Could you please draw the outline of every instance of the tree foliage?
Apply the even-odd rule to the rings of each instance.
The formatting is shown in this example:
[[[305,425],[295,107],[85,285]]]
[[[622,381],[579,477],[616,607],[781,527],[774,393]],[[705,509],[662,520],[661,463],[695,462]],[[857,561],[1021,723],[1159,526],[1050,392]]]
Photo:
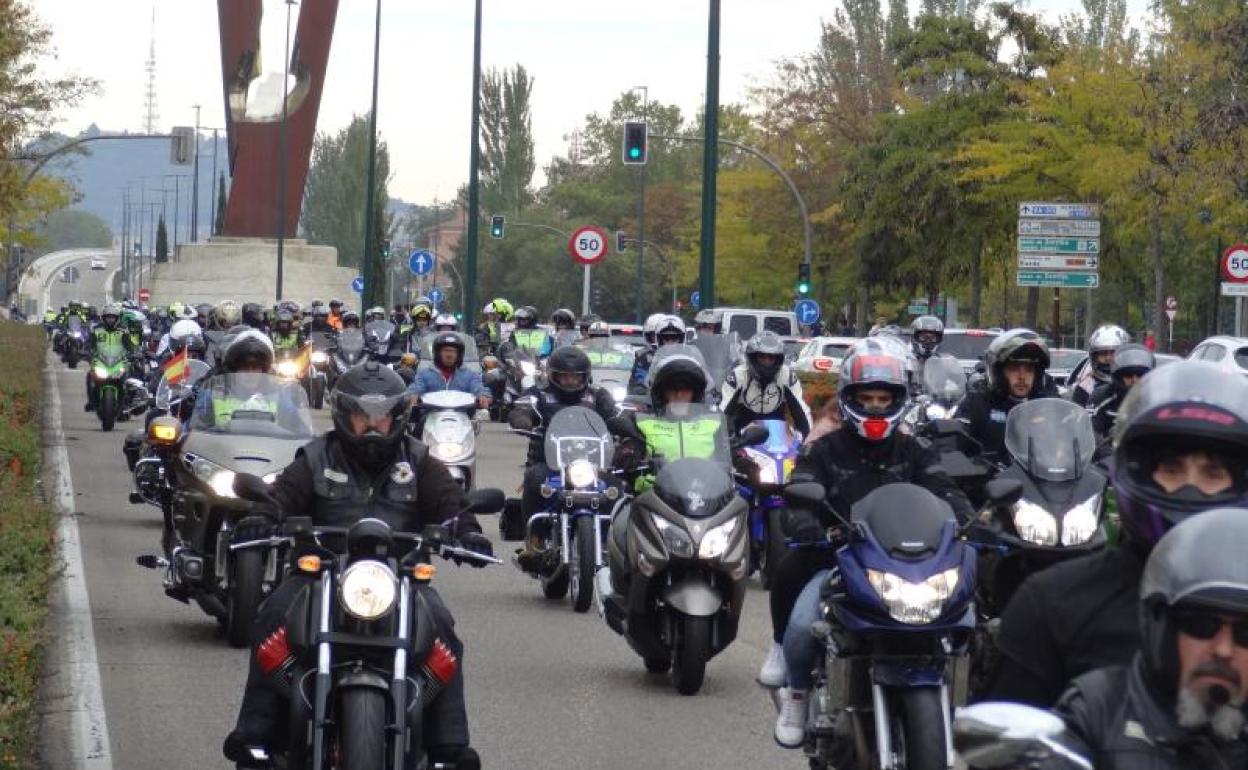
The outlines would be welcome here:
[[[97,216],[87,211],[72,208],[58,210],[51,213],[39,224],[34,233],[36,245],[33,251],[36,256],[55,251],[78,248],[108,248],[112,246],[113,234],[109,226]]]
[[[304,198],[301,222],[302,230],[310,242],[336,247],[338,254],[338,265],[360,267],[364,246],[365,203],[367,195],[369,133],[367,115],[354,117],[350,124],[333,135],[318,134],[313,144],[311,163]],[[375,201],[376,218],[374,242],[378,243],[390,233],[393,223],[386,212],[388,197],[387,186],[390,170],[389,154],[385,142],[378,138]],[[382,275],[373,277],[380,282]]]

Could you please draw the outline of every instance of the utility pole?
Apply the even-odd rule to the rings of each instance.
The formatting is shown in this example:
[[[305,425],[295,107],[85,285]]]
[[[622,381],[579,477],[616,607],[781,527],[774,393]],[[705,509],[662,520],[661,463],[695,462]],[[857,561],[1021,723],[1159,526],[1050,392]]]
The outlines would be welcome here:
[[[286,10],[285,49],[283,71],[282,114],[279,133],[277,206],[277,263],[275,301],[281,301],[283,293],[283,272],[287,185],[288,119],[288,85],[290,65],[290,25],[291,7],[296,0],[285,0]],[[214,178],[211,184],[215,194],[215,141],[214,144]]]
[[[716,180],[718,160],[718,140],[719,76],[720,0],[710,0],[708,28],[707,75],[706,100],[704,122],[705,133],[704,142],[700,271],[700,306],[706,308],[715,307],[715,267]]]
[[[376,170],[379,57],[380,22],[381,16],[381,0],[376,0],[372,96],[369,126],[369,142],[366,205],[364,226],[365,230],[364,251],[361,274],[364,280],[364,290],[361,296],[362,308],[370,307],[376,304],[384,288],[376,287],[375,274],[379,273],[374,266],[377,257],[375,253],[377,246],[375,239]]]
[[[192,105],[196,112],[194,140],[193,175],[192,205],[191,218],[191,243],[198,242],[198,210],[199,178],[198,174],[199,168],[199,133],[201,104]]]
[[[476,292],[479,220],[479,155],[482,5],[482,0],[475,0],[474,36],[469,180],[465,265],[465,284],[464,329],[470,332],[474,329],[477,300]]]
[[[638,235],[636,240],[638,251],[636,260],[635,295],[635,322],[639,324],[643,323],[644,303],[644,285],[643,280],[645,237],[645,225],[644,227],[646,172],[648,163],[642,163],[639,168],[638,175],[639,182],[638,201]],[[642,119],[648,134],[648,86],[638,86],[634,90],[643,90]]]
[[[210,185],[211,209],[210,237],[217,234],[215,230],[218,212],[217,209],[218,171],[217,167],[218,155],[218,138],[219,132],[217,128],[213,128],[213,150],[212,173],[212,180]]]

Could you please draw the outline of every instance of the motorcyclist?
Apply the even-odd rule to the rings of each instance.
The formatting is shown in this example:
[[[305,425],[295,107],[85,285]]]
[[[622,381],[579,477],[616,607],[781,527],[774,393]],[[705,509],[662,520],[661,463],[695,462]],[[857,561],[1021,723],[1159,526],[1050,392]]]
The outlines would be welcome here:
[[[240,306],[233,300],[223,300],[214,308],[213,317],[213,324],[216,330],[224,332],[237,325],[242,322],[242,315]]]
[[[407,392],[414,396],[414,401],[419,401],[419,397],[429,392],[451,390],[464,392],[476,396],[478,408],[487,408],[490,400],[488,391],[482,382],[481,373],[463,367],[465,348],[465,343],[457,332],[443,332],[437,334],[432,341],[433,366],[418,370]]]
[[[119,304],[111,303],[104,306],[100,314],[100,324],[91,329],[88,339],[88,349],[90,358],[98,355],[101,348],[122,348],[128,357],[133,356],[139,349],[126,329],[121,323],[122,310]],[[96,407],[96,390],[94,386],[94,379],[93,367],[88,367],[86,378],[87,401],[83,411],[94,411]]]
[[[440,333],[450,331],[458,331],[458,320],[452,313],[441,313],[433,318],[433,332]]]
[[[1141,344],[1130,343],[1122,346],[1114,353],[1110,381],[1098,387],[1088,407],[1092,413],[1092,423],[1098,439],[1104,443],[1108,442],[1118,411],[1124,399],[1136,382],[1155,368],[1156,363],[1154,354]]]
[[[294,317],[288,309],[280,309],[276,315],[270,335],[277,354],[288,354],[299,350],[302,346],[304,341],[300,330],[295,324]]]
[[[242,323],[254,329],[266,332],[265,311],[258,303],[249,302],[244,304],[241,309]]]
[[[590,328],[593,324],[602,320],[596,313],[585,313],[577,320],[577,326],[579,334],[583,338],[587,337]]]
[[[365,314],[365,323],[369,323],[386,320],[386,312],[384,308],[380,306],[375,306],[368,309]]]
[[[1012,329],[994,338],[984,355],[986,380],[985,387],[969,391],[957,407],[957,416],[967,427],[967,434],[981,444],[983,454],[990,459],[1001,458],[1004,453],[1005,426],[1009,412],[1018,404],[1031,399],[1058,396],[1057,390],[1046,373],[1051,359],[1045,342],[1035,332],[1025,329]]]
[[[721,407],[735,429],[757,420],[786,419],[804,436],[810,434],[813,422],[809,408],[803,397],[801,384],[796,375],[784,362],[784,343],[773,331],[763,331],[750,338],[745,347],[745,363],[736,367],[725,379],[722,389]]]
[[[431,331],[431,323],[433,315],[431,307],[423,303],[418,303],[411,309],[412,336],[418,340]]]
[[[342,326],[342,317],[344,310],[344,302],[340,299],[336,297],[330,299],[329,306],[328,322],[330,326],[337,330],[341,330]]]
[[[484,554],[493,553],[489,540],[483,536],[474,516],[463,513],[468,501],[442,463],[431,456],[424,445],[406,432],[409,413],[405,388],[397,373],[375,362],[365,362],[343,373],[330,396],[333,429],[303,447],[271,486],[280,515],[311,515],[315,526],[348,526],[365,517],[378,518],[403,531],[420,531],[427,525],[445,525],[464,548]],[[250,748],[284,746],[287,709],[255,653],[263,642],[285,626],[287,610],[307,587],[309,579],[296,573],[283,580],[262,606],[253,626],[253,648],[246,687],[235,728],[224,741],[223,752],[229,760],[245,764],[251,755]],[[460,768],[479,768],[479,759],[469,745],[462,665],[451,681],[426,708],[421,733],[430,764],[451,763]],[[415,587],[432,612],[436,633],[463,662],[463,645],[454,632],[454,621],[437,592],[429,585]]]
[[[1089,335],[1088,346],[1088,361],[1079,378],[1072,389],[1071,400],[1082,406],[1088,406],[1096,388],[1110,383],[1113,358],[1115,351],[1131,341],[1128,333],[1120,326],[1109,324],[1098,327]]]
[[[409,351],[402,355],[399,362],[395,365],[394,369],[404,381],[406,385],[410,386],[416,378],[418,366],[418,358],[416,354]]]
[[[497,298],[485,304],[482,310],[482,318],[477,327],[475,334],[478,346],[484,353],[497,353],[500,347],[508,338],[504,325],[512,320],[514,312],[510,303],[502,298]]]
[[[1248,767],[1244,704],[1248,697],[1248,564],[1243,557],[1248,544],[1248,509],[1220,508],[1181,523],[1162,538],[1146,561],[1136,600],[1138,631],[1143,645],[1127,664],[1097,669],[1075,679],[1055,709],[1067,725],[1061,741],[1100,770],[1196,770]]]
[[[554,340],[548,332],[537,325],[537,310],[531,306],[523,306],[515,311],[514,317],[516,327],[509,339],[507,347],[519,350],[534,359],[543,359],[551,355],[554,349]]]
[[[1117,545],[1049,567],[1026,578],[1003,611],[997,640],[998,666],[984,699],[1021,701],[1043,707],[1053,705],[1071,679],[1097,667],[1126,664],[1139,646],[1136,595],[1145,560],[1156,541],[1178,522],[1215,507],[1241,506],[1248,502],[1248,380],[1227,374],[1208,362],[1181,361],[1155,370],[1133,387],[1118,413],[1110,476],[1119,512],[1121,534]]]
[[[699,310],[694,319],[695,330],[699,336],[704,335],[713,335],[722,333],[722,315],[711,309]]]
[[[898,430],[909,402],[909,389],[902,359],[876,339],[859,341],[841,365],[837,395],[842,421],[841,427],[806,445],[790,477],[794,481],[816,481],[825,487],[831,509],[847,520],[853,505],[880,485],[903,482],[920,485],[950,504],[955,514],[965,522],[973,513],[968,500],[939,465],[939,455],[926,441]],[[774,640],[757,678],[767,687],[786,685],[779,692],[781,710],[775,726],[775,740],[789,749],[801,744],[806,714],[806,696],[812,684],[811,675],[819,650],[818,641],[810,633],[810,625],[817,619],[821,585],[836,561],[833,549],[792,549],[775,568],[770,599]],[[839,522],[828,511],[787,510],[782,533],[800,543],[820,543]]]
[[[553,329],[553,335],[555,339],[560,341],[559,344],[571,344],[577,338],[576,323],[576,318],[571,310],[564,308],[559,308],[552,313],[550,321]]]
[[[944,324],[938,317],[931,315],[923,315],[914,319],[911,325],[911,332],[910,339],[913,355],[917,362],[918,370],[915,374],[915,382],[922,382],[922,368],[928,359],[936,353],[943,340],[944,330]]]
[[[330,312],[328,306],[323,305],[313,308],[309,328],[309,333],[327,333],[335,331],[335,327],[330,322]]]
[[[544,443],[545,428],[559,411],[570,406],[583,406],[594,410],[605,420],[612,420],[619,410],[608,390],[590,384],[591,362],[583,350],[572,345],[555,349],[548,359],[548,383],[543,387],[535,386],[524,392],[514,404],[508,418],[511,428],[538,431],[530,441],[524,474],[521,513],[524,523],[542,508],[541,487],[552,471],[545,462]],[[516,557],[517,565],[529,572],[537,571],[541,566],[545,548],[545,537],[536,530],[525,548],[519,551]]]
[[[649,346],[637,352],[630,375],[630,392],[636,395],[645,393],[649,379],[649,370],[659,348],[667,345],[684,344],[686,339],[686,332],[683,320],[676,316],[659,314],[647,318],[645,335]]]
[[[196,315],[195,319],[202,329],[209,329],[211,326],[213,311],[213,306],[208,303],[199,303],[194,306]]]
[[[339,331],[350,329],[361,329],[360,317],[359,314],[351,310],[346,310],[341,315],[339,319]]]

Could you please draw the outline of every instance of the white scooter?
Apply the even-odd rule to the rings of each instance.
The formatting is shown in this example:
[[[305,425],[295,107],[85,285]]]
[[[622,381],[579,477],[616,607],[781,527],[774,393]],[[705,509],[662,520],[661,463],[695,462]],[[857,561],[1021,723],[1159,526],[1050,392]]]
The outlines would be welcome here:
[[[470,491],[474,488],[476,452],[475,439],[480,430],[481,419],[476,409],[476,399],[473,395],[460,391],[447,390],[430,392],[422,395],[419,407],[424,418],[421,439],[427,445],[432,456],[443,462],[464,491]]]

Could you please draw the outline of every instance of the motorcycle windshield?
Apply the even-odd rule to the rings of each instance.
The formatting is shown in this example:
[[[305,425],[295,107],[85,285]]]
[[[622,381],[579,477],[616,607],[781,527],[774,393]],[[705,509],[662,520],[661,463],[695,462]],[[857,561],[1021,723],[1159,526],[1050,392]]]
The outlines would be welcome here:
[[[545,457],[547,465],[552,469],[564,468],[575,460],[586,460],[599,469],[610,468],[613,457],[614,445],[604,419],[594,411],[586,407],[572,406],[563,409],[556,413],[546,431],[545,442]]]
[[[700,334],[690,343],[702,354],[710,379],[710,387],[717,389],[721,387],[727,376],[731,371],[736,355],[736,335],[718,334]]]
[[[364,330],[367,337],[381,343],[386,343],[393,334],[395,330],[395,326],[389,321],[372,321],[365,325]]]
[[[67,318],[66,326],[69,331],[76,333],[81,329],[82,323],[81,319],[76,316],[72,315]]]
[[[657,496],[678,513],[691,518],[706,518],[714,515],[724,508],[737,494],[736,486],[726,466],[713,460],[697,458],[684,458],[665,465],[656,476],[654,489]]]
[[[637,417],[638,425],[647,439],[647,451],[655,464],[664,467],[678,460],[693,458],[713,461],[725,471],[731,467],[731,457],[727,440],[727,423],[724,415],[701,404],[667,404],[661,412]]]
[[[1005,446],[1013,458],[1033,477],[1053,481],[1064,481],[1079,478],[1092,461],[1095,448],[1095,437],[1089,413],[1082,407],[1067,400],[1056,398],[1045,398],[1028,401],[1016,406],[1010,411],[1006,426]]]
[[[353,328],[344,330],[339,334],[337,346],[339,352],[345,359],[354,360],[363,354],[365,343],[364,333],[359,330]]]
[[[461,332],[454,332],[464,345],[463,363],[479,363],[480,355],[474,338]],[[429,334],[421,338],[420,345],[420,361],[433,361],[432,343],[437,334]]]
[[[559,331],[554,334],[554,348],[573,345],[581,338],[577,331],[564,329]]]
[[[791,456],[795,457],[800,447],[802,439],[802,434],[793,428],[784,420],[771,419],[757,422],[768,430],[768,437],[758,448],[773,456],[780,457]]]
[[[215,375],[200,389],[190,429],[221,434],[261,436],[275,438],[310,438],[314,436],[306,392],[301,386],[270,374],[248,373]]]
[[[851,507],[851,521],[864,524],[878,544],[892,556],[905,559],[922,559],[939,550],[946,536],[946,525],[956,521],[953,511],[947,503],[922,487],[905,483],[893,483],[878,487]]]
[[[185,374],[174,374],[175,381],[171,383],[169,374],[162,375],[156,391],[155,402],[157,409],[167,411],[170,407],[171,401],[181,399],[193,389],[194,385],[204,378],[211,370],[210,364],[196,359],[188,359]]]
[[[930,357],[923,367],[922,384],[925,392],[934,400],[942,404],[951,405],[958,403],[966,392],[966,375],[959,361],[951,356],[939,355]]]
[[[310,333],[309,338],[315,350],[326,350],[333,347],[334,339],[334,332],[314,331]]]

